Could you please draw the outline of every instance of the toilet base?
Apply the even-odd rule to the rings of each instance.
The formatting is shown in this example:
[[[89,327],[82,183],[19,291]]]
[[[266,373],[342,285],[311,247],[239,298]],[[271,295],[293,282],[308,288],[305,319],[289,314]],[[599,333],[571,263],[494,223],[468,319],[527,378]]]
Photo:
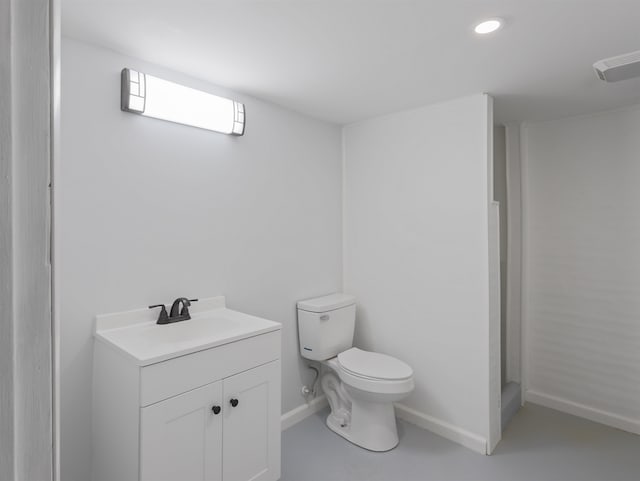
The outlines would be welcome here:
[[[334,432],[356,445],[371,451],[379,452],[388,451],[396,447],[399,442],[397,430],[394,406],[392,402],[372,402],[364,400],[357,400],[352,398],[351,418],[343,423],[330,413],[327,418],[326,424]]]

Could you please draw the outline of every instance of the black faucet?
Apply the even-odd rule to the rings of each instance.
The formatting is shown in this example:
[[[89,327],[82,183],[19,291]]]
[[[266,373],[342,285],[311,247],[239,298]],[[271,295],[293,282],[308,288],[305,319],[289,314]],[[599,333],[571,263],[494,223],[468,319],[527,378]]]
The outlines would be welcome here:
[[[149,306],[150,310],[152,308],[162,307],[157,321],[157,324],[168,324],[191,319],[191,317],[188,309],[192,302],[195,302],[199,299],[188,299],[184,297],[181,297],[176,299],[173,303],[169,314],[167,314],[167,310],[165,304],[160,304]],[[180,308],[181,304],[183,308]]]

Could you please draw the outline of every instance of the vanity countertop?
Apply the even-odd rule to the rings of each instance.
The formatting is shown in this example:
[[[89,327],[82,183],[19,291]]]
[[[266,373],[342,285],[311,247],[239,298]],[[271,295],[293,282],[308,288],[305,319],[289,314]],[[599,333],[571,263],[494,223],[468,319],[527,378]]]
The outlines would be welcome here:
[[[95,337],[97,341],[106,343],[131,358],[140,366],[144,366],[251,337],[281,329],[282,324],[226,308],[224,296],[202,299],[193,303],[190,309],[192,319],[165,325],[156,324],[158,310],[144,309],[111,314],[96,316]]]

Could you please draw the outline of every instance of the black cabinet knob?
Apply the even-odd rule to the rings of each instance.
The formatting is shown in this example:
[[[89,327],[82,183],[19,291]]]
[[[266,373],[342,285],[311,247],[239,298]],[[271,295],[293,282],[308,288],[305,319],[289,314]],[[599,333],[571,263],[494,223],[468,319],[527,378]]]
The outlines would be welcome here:
[[[230,398],[230,403],[232,407],[236,407],[237,406],[239,402],[238,399],[232,398],[231,400]]]
[[[221,411],[221,407],[217,405],[216,405],[212,407],[212,410],[215,415],[219,414]]]

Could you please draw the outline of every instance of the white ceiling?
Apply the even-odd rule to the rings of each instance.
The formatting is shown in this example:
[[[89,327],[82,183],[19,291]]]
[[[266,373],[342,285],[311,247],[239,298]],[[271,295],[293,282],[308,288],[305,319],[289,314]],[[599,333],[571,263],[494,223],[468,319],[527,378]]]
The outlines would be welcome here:
[[[277,103],[309,115],[342,124],[377,115],[485,91],[495,96],[497,121],[549,119],[640,103],[640,78],[608,85],[596,78],[591,66],[595,60],[640,49],[640,0],[296,0],[286,1],[264,0],[203,1],[183,0],[63,0],[63,33],[226,87]],[[507,19],[506,27],[491,36],[479,37],[471,29],[478,20],[495,15]]]

